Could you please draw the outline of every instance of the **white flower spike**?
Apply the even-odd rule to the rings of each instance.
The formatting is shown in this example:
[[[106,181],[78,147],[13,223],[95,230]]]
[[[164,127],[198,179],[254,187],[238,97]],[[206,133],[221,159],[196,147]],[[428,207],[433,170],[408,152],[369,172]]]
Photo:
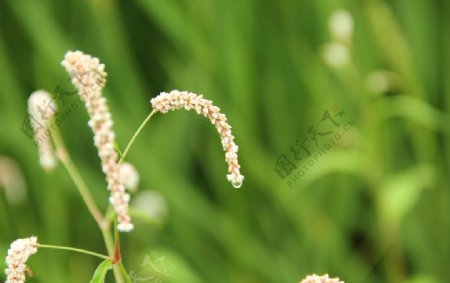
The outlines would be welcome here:
[[[25,282],[26,277],[25,272],[27,268],[26,262],[30,256],[36,253],[38,248],[37,237],[33,236],[29,238],[19,239],[14,241],[11,245],[5,260],[7,265],[7,269],[5,271],[7,278],[5,283],[21,283]]]
[[[228,164],[228,173],[227,178],[235,188],[241,188],[244,176],[240,174],[240,166],[238,162],[238,147],[234,141],[234,137],[231,132],[231,126],[228,124],[226,116],[220,112],[220,108],[213,105],[212,101],[204,99],[202,95],[197,95],[191,92],[174,90],[169,93],[164,92],[151,100],[152,107],[156,112],[167,113],[168,111],[182,109],[189,110],[193,109],[198,113],[209,119],[219,132],[223,148],[225,152],[225,159]]]
[[[94,144],[98,149],[98,153],[101,160],[102,169],[105,174],[110,192],[110,201],[114,208],[118,216],[118,230],[124,232],[129,232],[134,228],[128,213],[128,205],[130,197],[125,191],[125,188],[120,179],[120,164],[118,164],[118,155],[114,148],[115,140],[115,134],[112,127],[113,125],[112,117],[107,104],[107,99],[100,94],[105,84],[107,75],[104,69],[104,64],[100,64],[99,59],[78,51],[73,52],[69,50],[66,54],[62,64],[70,75],[73,83],[77,89],[80,96],[85,103],[86,108],[90,118],[89,124],[94,134]]]

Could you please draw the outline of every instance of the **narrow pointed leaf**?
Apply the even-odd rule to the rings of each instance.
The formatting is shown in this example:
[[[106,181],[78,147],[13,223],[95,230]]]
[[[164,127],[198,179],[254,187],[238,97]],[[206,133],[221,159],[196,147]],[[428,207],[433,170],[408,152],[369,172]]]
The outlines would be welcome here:
[[[107,272],[112,268],[112,264],[110,260],[105,260],[98,266],[94,274],[92,279],[91,279],[90,283],[104,283],[105,277]]]

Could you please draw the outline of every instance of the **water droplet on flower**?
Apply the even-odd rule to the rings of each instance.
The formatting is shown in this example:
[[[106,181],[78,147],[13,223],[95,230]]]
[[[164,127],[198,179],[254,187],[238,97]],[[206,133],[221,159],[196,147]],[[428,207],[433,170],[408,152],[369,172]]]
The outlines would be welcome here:
[[[241,181],[235,181],[231,182],[231,183],[234,188],[240,188],[241,187],[243,182]]]

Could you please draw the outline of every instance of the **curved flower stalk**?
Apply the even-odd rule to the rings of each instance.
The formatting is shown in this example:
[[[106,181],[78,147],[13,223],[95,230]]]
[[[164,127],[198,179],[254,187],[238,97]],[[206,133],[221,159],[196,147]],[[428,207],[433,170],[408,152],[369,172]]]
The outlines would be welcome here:
[[[321,276],[314,274],[313,275],[309,275],[299,283],[344,283],[344,281],[340,281],[340,279],[338,278],[329,278],[329,275],[327,274]]]
[[[28,100],[28,112],[31,126],[33,130],[34,138],[38,147],[39,157],[39,162],[42,168],[46,170],[50,170],[54,169],[57,163],[56,158],[55,158],[49,132],[50,120],[56,113],[56,106],[50,94],[43,90],[38,90],[31,94]]]
[[[26,262],[30,256],[36,253],[38,248],[37,237],[33,236],[29,238],[19,239],[14,241],[11,245],[5,260],[7,265],[7,269],[5,271],[7,278],[5,283],[24,283],[26,278],[25,274],[27,267]]]
[[[228,173],[227,178],[235,188],[241,188],[244,176],[240,174],[240,166],[238,162],[238,147],[234,142],[234,137],[231,132],[231,127],[227,122],[226,116],[220,112],[220,108],[213,105],[212,101],[204,99],[202,95],[197,95],[191,92],[174,90],[169,93],[164,92],[151,100],[152,107],[156,112],[167,113],[168,111],[182,109],[189,110],[194,109],[198,114],[202,114],[204,117],[208,118],[218,131],[221,138],[223,148],[225,152],[225,159],[228,164]]]
[[[77,89],[81,98],[85,103],[86,108],[90,118],[89,124],[94,134],[94,144],[98,149],[98,153],[101,160],[102,169],[105,174],[110,192],[110,202],[113,205],[118,216],[118,230],[126,232],[131,231],[133,227],[128,211],[128,204],[130,196],[125,192],[125,188],[120,179],[120,166],[118,163],[118,155],[114,148],[115,140],[115,134],[112,127],[113,125],[112,117],[107,104],[107,99],[100,94],[105,84],[107,75],[104,69],[104,64],[100,64],[99,59],[78,51],[73,52],[69,50],[66,54],[62,64],[70,75],[73,83]]]

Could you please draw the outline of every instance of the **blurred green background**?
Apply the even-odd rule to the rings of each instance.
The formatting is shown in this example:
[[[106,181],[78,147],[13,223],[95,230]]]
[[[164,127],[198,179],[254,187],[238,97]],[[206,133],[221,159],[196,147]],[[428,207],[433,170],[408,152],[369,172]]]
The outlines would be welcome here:
[[[178,89],[204,94],[226,113],[240,149],[239,156],[245,180],[242,189],[233,189],[225,177],[227,170],[217,132],[207,120],[191,112],[175,112],[154,117],[138,139],[127,158],[140,171],[141,183],[133,199],[151,190],[150,200],[141,201],[138,209],[152,209],[153,217],[146,220],[135,218],[136,230],[123,236],[123,264],[136,275],[135,282],[246,282],[297,282],[310,273],[328,273],[349,282],[435,283],[449,282],[450,272],[450,2],[446,0],[351,1],[251,0],[154,0],[108,1],[1,0],[0,5],[0,218],[0,254],[6,256],[8,246],[14,239],[36,235],[41,243],[73,246],[106,253],[101,235],[64,168],[46,174],[39,166],[36,145],[21,129],[27,114],[27,98],[33,90],[44,89],[54,93],[57,87],[73,90],[60,63],[67,50],[79,50],[97,57],[106,65],[108,80],[104,93],[109,102],[119,145],[123,148],[141,122],[151,110],[149,100],[160,92]],[[108,194],[90,131],[86,111],[80,106],[59,125],[69,151],[101,208],[106,209]],[[42,249],[28,261],[35,275],[26,282],[88,282],[99,260],[83,255]],[[338,9],[346,9],[353,17],[353,37],[342,40],[330,31],[330,16]],[[296,160],[292,147],[299,152],[298,142],[308,138],[310,126],[317,130],[317,147],[310,146],[311,157],[326,147],[319,158]],[[324,111],[333,114],[344,110],[338,128],[322,128]],[[61,112],[68,110],[77,98],[65,95],[65,100],[56,99]],[[332,146],[325,134],[331,131],[343,134]],[[280,177],[280,162],[285,157],[290,161],[285,168],[285,179]],[[342,124],[350,119],[354,124],[349,131],[344,130]]]

